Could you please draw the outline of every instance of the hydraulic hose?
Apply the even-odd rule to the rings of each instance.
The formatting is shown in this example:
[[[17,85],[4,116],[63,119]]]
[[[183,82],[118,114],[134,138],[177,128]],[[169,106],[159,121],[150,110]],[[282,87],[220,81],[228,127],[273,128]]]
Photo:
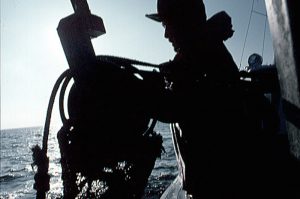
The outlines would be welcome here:
[[[52,92],[49,100],[47,112],[46,119],[44,127],[42,149],[37,145],[32,148],[33,155],[33,166],[36,165],[37,167],[37,171],[34,178],[35,180],[34,189],[38,190],[37,191],[36,196],[37,199],[45,199],[46,197],[46,192],[49,191],[50,187],[50,175],[48,174],[49,164],[49,159],[47,156],[48,143],[49,131],[50,124],[52,112],[53,107],[56,95],[59,88],[63,80],[66,78],[65,82],[68,82],[70,78],[70,70],[68,69],[62,73],[57,80],[52,90]],[[67,83],[63,83],[66,84],[65,88],[67,84]]]

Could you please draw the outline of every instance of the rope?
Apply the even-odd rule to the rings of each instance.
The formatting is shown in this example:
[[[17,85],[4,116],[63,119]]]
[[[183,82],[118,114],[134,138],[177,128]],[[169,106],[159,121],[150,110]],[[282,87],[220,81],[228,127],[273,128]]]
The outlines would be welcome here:
[[[264,28],[263,41],[262,50],[261,54],[262,52],[262,56],[263,58],[264,51],[265,37],[266,30],[267,20],[267,14],[260,12],[259,12],[255,10],[253,10],[253,13],[263,16],[265,19]]]
[[[263,37],[262,54],[262,58],[264,53],[265,38],[267,22],[267,14],[257,11],[253,9],[254,5],[254,0],[252,2],[252,6],[250,15],[248,25],[246,34],[243,46],[242,55],[241,57],[239,69],[241,68],[241,65],[244,53],[246,42],[248,36],[250,24],[251,22],[253,12],[254,13],[265,17],[264,32]]]
[[[265,15],[265,20],[264,31],[263,40],[262,53],[262,58],[264,54],[265,37],[266,31],[267,20],[267,16],[265,14],[264,17]]]
[[[251,10],[248,24],[245,38],[242,51],[242,57],[241,55],[239,70],[240,70],[243,57],[245,48],[246,42],[248,35],[250,25],[253,11],[254,4],[254,0],[252,2],[252,6]]]

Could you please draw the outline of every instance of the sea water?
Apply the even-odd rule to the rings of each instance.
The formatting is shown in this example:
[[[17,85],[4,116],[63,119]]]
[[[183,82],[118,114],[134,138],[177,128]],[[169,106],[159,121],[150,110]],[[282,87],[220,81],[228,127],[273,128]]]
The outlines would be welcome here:
[[[35,172],[31,165],[32,163],[32,156],[31,147],[37,144],[41,146],[43,135],[43,127],[33,127],[29,128],[25,128],[1,130],[0,137],[1,160],[0,163],[0,199],[29,198],[35,198],[36,191],[33,188]],[[155,130],[163,136],[163,146],[165,150],[161,157],[156,160],[155,166],[149,179],[145,192],[144,199],[158,199],[174,179],[177,175],[177,164],[172,142],[172,137],[167,124],[157,123]],[[62,196],[62,184],[61,175],[60,154],[56,135],[59,128],[51,128],[48,143],[48,156],[50,161],[49,165],[50,183],[50,190],[48,193],[47,198],[56,198]]]

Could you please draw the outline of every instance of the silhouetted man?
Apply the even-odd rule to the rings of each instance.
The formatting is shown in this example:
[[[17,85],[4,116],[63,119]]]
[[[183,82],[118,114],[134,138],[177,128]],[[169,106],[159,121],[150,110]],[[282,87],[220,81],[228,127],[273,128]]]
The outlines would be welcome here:
[[[164,117],[159,119],[165,122],[172,122],[171,128],[173,134],[180,167],[183,177],[184,189],[195,198],[227,195],[233,193],[239,179],[236,158],[241,155],[238,146],[239,127],[241,123],[242,114],[241,101],[236,89],[239,78],[238,69],[232,57],[223,42],[233,35],[231,19],[223,10],[207,20],[204,5],[201,0],[158,0],[157,5],[158,14],[146,15],[151,19],[161,22],[166,30],[164,35],[173,45],[176,55],[173,60],[161,65],[161,72],[165,75],[167,91],[170,93],[164,101],[167,110],[169,110],[169,115],[164,113]],[[234,183],[230,183],[230,179],[234,179]]]
[[[194,198],[235,198],[240,199],[261,197],[266,198],[273,197],[286,198],[295,193],[296,182],[294,177],[296,165],[283,140],[277,138],[274,132],[269,132],[258,126],[247,123],[251,117],[260,117],[260,110],[254,110],[255,114],[247,114],[244,109],[257,109],[257,107],[245,105],[245,94],[241,87],[238,69],[230,53],[223,42],[233,35],[231,19],[226,12],[222,11],[214,15],[207,20],[203,0],[157,0],[157,7],[158,13],[146,15],[150,18],[162,23],[165,29],[165,36],[173,45],[176,55],[172,61],[161,64],[161,71],[164,75],[167,89],[160,99],[162,103],[157,103],[158,111],[157,118],[162,121],[172,123],[171,128],[180,171],[183,177],[183,189]]]

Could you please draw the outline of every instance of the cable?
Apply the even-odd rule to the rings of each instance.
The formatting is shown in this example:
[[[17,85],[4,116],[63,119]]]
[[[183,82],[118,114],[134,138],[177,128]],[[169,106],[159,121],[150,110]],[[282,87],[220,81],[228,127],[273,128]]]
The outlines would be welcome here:
[[[263,40],[262,53],[262,58],[264,54],[265,37],[266,31],[267,20],[267,16],[265,14],[264,17],[265,15],[265,20],[264,31]]]
[[[251,10],[248,24],[245,38],[242,51],[242,55],[241,56],[239,69],[240,71],[242,61],[245,48],[245,46],[248,35],[250,25],[253,11],[254,4],[254,0],[252,2],[252,6]]]

